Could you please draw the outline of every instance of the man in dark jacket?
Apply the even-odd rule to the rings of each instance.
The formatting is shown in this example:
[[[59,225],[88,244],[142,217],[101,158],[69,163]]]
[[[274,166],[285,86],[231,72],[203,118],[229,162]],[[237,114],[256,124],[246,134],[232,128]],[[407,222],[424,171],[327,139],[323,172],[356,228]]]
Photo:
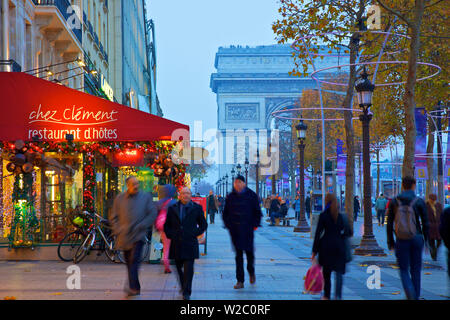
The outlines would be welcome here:
[[[275,219],[281,217],[280,211],[281,205],[279,201],[275,195],[272,195],[272,198],[269,211],[269,215],[271,220],[271,226],[275,225]]]
[[[164,231],[166,235],[171,241],[169,256],[170,259],[175,259],[175,261],[183,294],[185,301],[190,299],[194,269],[194,260],[199,258],[199,247],[197,237],[204,233],[207,228],[207,222],[204,216],[203,210],[201,206],[191,201],[191,190],[186,187],[181,190],[179,198],[181,200],[169,207],[166,220],[164,227]]]
[[[428,235],[429,229],[426,205],[423,199],[418,198],[415,193],[416,181],[413,177],[406,176],[402,180],[402,186],[404,191],[391,201],[388,209],[387,232],[387,242],[389,250],[395,249],[402,284],[408,299],[418,300],[420,296],[421,270],[422,260],[422,253],[424,245],[424,241],[428,241]],[[402,205],[411,205],[415,214],[416,228],[416,235],[409,239],[399,239],[396,233],[396,243],[394,240],[393,234],[395,217],[401,202]]]
[[[439,232],[444,243],[447,248],[447,268],[449,279],[450,277],[450,207],[448,207],[442,212],[440,220]]]
[[[207,212],[210,217],[210,224],[214,224],[215,213],[217,212],[216,201],[212,190],[211,189],[209,195],[207,198]]]
[[[234,189],[227,197],[223,214],[223,219],[225,227],[229,230],[231,238],[236,255],[236,273],[237,283],[233,288],[239,289],[244,287],[244,279],[243,252],[245,251],[247,259],[247,271],[249,272],[251,284],[255,283],[254,252],[254,232],[260,225],[262,214],[256,193],[246,187],[245,178],[239,174],[233,183]]]

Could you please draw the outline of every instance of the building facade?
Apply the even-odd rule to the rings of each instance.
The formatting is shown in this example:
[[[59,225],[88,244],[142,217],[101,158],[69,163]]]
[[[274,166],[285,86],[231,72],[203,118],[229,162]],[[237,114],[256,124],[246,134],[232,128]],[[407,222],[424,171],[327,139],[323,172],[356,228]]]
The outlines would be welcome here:
[[[81,6],[81,0],[72,1],[8,0],[2,0],[0,4],[1,8],[1,34],[0,71],[6,71],[27,72],[39,77],[55,81],[75,89],[82,89],[84,80],[76,75],[79,73],[78,65],[75,61],[82,53],[82,40],[81,23],[79,18],[71,5]]]
[[[163,116],[156,93],[156,50],[154,26],[152,20],[147,20],[145,0],[1,0],[0,70],[25,72],[98,96],[147,112]]]
[[[114,91],[118,102],[131,107],[137,109],[154,114],[162,115],[162,113],[157,105],[156,88],[156,59],[153,55],[155,44],[154,33],[150,35],[152,23],[147,19],[145,1],[141,0],[128,0],[118,1],[110,1],[109,34],[109,59],[111,60],[110,77],[110,83]]]

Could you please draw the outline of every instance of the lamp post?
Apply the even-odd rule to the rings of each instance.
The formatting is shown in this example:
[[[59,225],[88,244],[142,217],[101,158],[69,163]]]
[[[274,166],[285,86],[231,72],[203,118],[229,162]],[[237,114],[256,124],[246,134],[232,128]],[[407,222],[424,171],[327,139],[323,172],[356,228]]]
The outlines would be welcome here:
[[[226,185],[225,190],[225,197],[227,196],[228,188],[228,175],[226,174],[224,178],[225,178],[225,187]]]
[[[305,215],[305,197],[304,174],[304,154],[305,144],[307,125],[303,123],[303,120],[300,120],[296,127],[296,131],[297,135],[299,152],[300,172],[300,182],[299,186],[300,190],[300,217],[297,225],[294,229],[294,232],[310,232],[310,228],[306,220]]]
[[[255,182],[256,180],[256,187],[255,189],[256,193],[258,196],[259,198],[259,148],[257,148],[257,159],[255,171],[256,171]]]
[[[233,182],[235,178],[235,171],[236,173],[235,168],[234,166],[231,171],[231,178]]]
[[[372,104],[372,95],[375,87],[368,78],[365,67],[355,86],[355,89],[357,93],[359,105],[363,112],[360,116],[360,121],[362,122],[363,138],[363,189],[364,197],[363,201],[364,215],[364,233],[360,245],[355,250],[355,255],[360,255],[385,256],[384,250],[378,246],[377,242],[373,233],[372,216],[371,191],[370,155],[369,145],[370,139],[369,125],[372,118],[372,114],[369,114],[369,109]]]
[[[247,157],[244,164],[245,171],[246,183],[248,183],[248,177],[249,161]]]

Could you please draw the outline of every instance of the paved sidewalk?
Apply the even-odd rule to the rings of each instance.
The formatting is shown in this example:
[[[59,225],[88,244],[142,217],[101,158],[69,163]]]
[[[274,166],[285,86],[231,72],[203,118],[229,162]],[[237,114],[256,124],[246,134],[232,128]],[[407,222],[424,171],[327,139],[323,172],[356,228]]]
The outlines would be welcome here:
[[[319,300],[320,296],[303,294],[303,278],[310,265],[312,240],[308,234],[293,233],[293,227],[271,227],[264,221],[263,227],[257,230],[255,237],[256,254],[256,285],[250,285],[246,273],[245,289],[234,290],[235,272],[234,255],[228,233],[222,226],[222,222],[219,216],[215,224],[209,225],[207,254],[195,262],[192,300]],[[65,270],[71,263],[43,261],[0,261],[0,298],[13,295],[17,299],[66,299],[87,300],[124,299],[123,289],[126,277],[125,265],[120,264],[93,262],[83,262],[79,264],[81,271],[81,290],[70,290],[65,286],[68,275]],[[397,270],[392,267],[395,263],[395,257],[386,250],[387,257],[364,257],[354,256],[354,260],[349,264],[344,278],[343,299],[348,300],[396,300],[405,298]],[[172,267],[173,274],[163,274],[163,265],[157,265],[144,263],[140,269],[141,293],[140,299],[165,300],[180,299],[175,267]],[[441,247],[438,261],[432,261],[429,255],[424,255],[424,268],[422,272],[422,298],[439,300],[448,299],[449,293],[445,256],[445,248]],[[373,264],[380,265],[382,288],[369,290],[366,284],[369,275],[366,269]],[[374,232],[380,246],[386,248],[385,230],[374,223]],[[362,234],[362,217],[355,225],[355,243]],[[203,253],[203,245],[199,249]]]

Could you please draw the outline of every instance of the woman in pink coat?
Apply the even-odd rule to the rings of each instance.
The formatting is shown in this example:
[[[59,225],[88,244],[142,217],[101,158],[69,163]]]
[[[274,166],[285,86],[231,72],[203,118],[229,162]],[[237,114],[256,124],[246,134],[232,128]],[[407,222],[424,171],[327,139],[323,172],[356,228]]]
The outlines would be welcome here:
[[[163,253],[164,273],[171,273],[169,257],[170,241],[164,232],[164,225],[166,220],[168,207],[176,202],[173,198],[176,192],[176,188],[172,185],[163,185],[160,190],[160,197],[161,199],[158,203],[158,214],[155,225],[156,225],[156,229],[160,232],[163,245]]]

